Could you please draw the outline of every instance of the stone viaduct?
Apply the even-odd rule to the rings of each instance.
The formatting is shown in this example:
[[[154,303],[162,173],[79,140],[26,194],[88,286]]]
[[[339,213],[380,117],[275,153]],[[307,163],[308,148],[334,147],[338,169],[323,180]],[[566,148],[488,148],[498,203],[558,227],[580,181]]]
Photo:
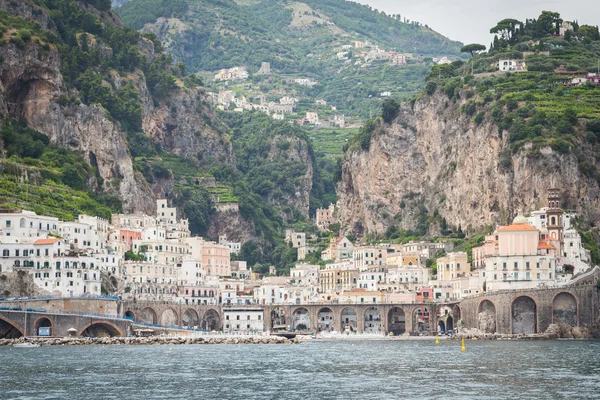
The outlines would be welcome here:
[[[124,316],[135,322],[170,327],[196,327],[207,330],[218,330],[222,328],[222,307],[219,305],[188,305],[174,302],[158,301],[125,301],[123,304]]]
[[[241,309],[256,310],[259,306],[263,312],[264,330],[282,329],[316,331],[343,331],[347,329],[357,332],[377,332],[401,334],[405,332],[418,333],[435,332],[441,305],[431,303],[391,304],[327,304],[245,306],[235,305],[227,306],[191,305],[169,302],[130,302],[123,303],[124,315],[136,322],[166,326],[174,326],[198,327],[202,329],[213,330],[223,329],[225,315],[229,309]],[[441,317],[454,322],[460,315],[460,309],[456,306],[452,308],[444,306],[446,314]]]
[[[126,336],[130,334],[131,321],[122,318],[122,302],[116,297],[104,296],[96,297],[48,297],[8,299],[0,301],[0,338],[14,338],[22,336],[33,336],[41,328],[50,328],[50,335],[62,337],[72,335],[89,337],[104,336]],[[69,330],[75,328],[75,332]]]
[[[129,336],[131,333],[131,321],[119,317],[86,315],[40,311],[8,310],[0,310],[0,338],[14,339],[23,336],[36,336],[36,332],[41,328],[47,327],[51,329],[51,336],[63,337],[70,336],[94,337],[105,336]],[[72,334],[69,329],[76,329]]]
[[[596,269],[567,287],[530,290],[517,290],[505,291],[464,299],[460,303],[462,324],[468,328],[476,328],[487,333],[516,334],[524,334],[543,333],[551,324],[561,322],[569,324],[571,327],[591,325],[599,320],[600,268]]]

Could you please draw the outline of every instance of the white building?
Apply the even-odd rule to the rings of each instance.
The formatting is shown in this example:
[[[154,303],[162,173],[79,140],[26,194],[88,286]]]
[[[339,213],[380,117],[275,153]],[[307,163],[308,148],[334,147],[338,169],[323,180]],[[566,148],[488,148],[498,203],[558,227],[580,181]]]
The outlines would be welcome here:
[[[239,308],[232,307],[223,309],[223,331],[227,333],[240,333],[247,334],[259,332],[262,332],[264,328],[264,321],[263,316],[264,312],[262,308]]]
[[[499,60],[499,71],[506,72],[518,72],[527,71],[527,67],[525,61],[523,60],[517,60],[506,59],[502,60]]]
[[[0,236],[13,237],[44,237],[50,233],[57,233],[59,220],[53,217],[39,216],[34,212],[30,211],[8,210],[0,210]]]

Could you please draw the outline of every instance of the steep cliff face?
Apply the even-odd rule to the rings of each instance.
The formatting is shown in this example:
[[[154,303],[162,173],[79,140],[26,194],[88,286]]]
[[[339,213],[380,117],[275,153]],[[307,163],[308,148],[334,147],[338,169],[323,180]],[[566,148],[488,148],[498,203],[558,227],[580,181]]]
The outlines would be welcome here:
[[[0,117],[14,119],[25,122],[28,126],[48,136],[52,144],[64,147],[81,152],[87,162],[96,167],[109,188],[119,194],[123,201],[125,211],[152,211],[152,196],[148,186],[140,175],[134,171],[124,135],[108,117],[103,109],[97,105],[72,104],[63,106],[59,104],[60,95],[67,94],[59,68],[60,60],[57,49],[52,45],[47,52],[37,45],[31,44],[21,49],[9,42],[0,48],[0,55],[3,61],[0,67]]]
[[[209,105],[207,95],[204,89],[200,87],[186,87],[182,82],[178,80],[178,90],[172,93],[167,102],[155,102],[148,89],[144,73],[131,73],[123,77],[114,72],[112,78],[118,91],[129,82],[133,83],[138,92],[142,107],[142,126],[144,134],[152,138],[155,143],[160,143],[163,150],[173,153],[185,158],[196,158],[200,160],[210,157],[223,163],[231,163],[233,159],[232,147],[230,139],[226,132],[226,128],[219,120],[213,109]],[[141,48],[149,61],[155,56],[153,43],[143,38]]]
[[[548,189],[556,186],[563,191],[563,207],[576,210],[589,220],[596,220],[600,215],[599,191],[598,183],[580,172],[578,159],[572,154],[559,154],[548,147],[535,154],[528,151],[528,145],[513,155],[505,135],[499,135],[497,125],[486,118],[478,125],[460,110],[465,101],[464,95],[455,104],[439,92],[416,101],[414,105],[404,104],[392,124],[379,123],[372,135],[369,151],[362,151],[355,147],[349,150],[343,163],[342,179],[337,188],[340,201],[340,221],[347,230],[358,234],[383,233],[392,225],[402,229],[414,229],[425,220],[430,220],[437,210],[440,218],[445,218],[449,225],[470,233],[508,221],[519,211],[526,212],[546,205]],[[585,160],[595,165],[595,159],[588,153]],[[434,223],[428,227],[433,234],[437,228]]]
[[[125,212],[153,212],[155,195],[143,176],[135,169],[128,147],[127,136],[121,125],[100,104],[84,104],[76,99],[83,98],[73,85],[74,77],[68,86],[61,72],[62,55],[70,53],[58,50],[59,42],[56,25],[47,9],[27,0],[19,2],[0,0],[0,7],[10,14],[25,19],[20,24],[35,22],[33,39],[19,43],[12,40],[18,31],[8,26],[5,37],[0,44],[0,119],[16,120],[48,136],[51,143],[81,153],[89,164],[96,168],[103,183],[98,189],[120,195]],[[184,157],[226,163],[233,163],[231,143],[225,127],[208,104],[205,91],[200,87],[184,84],[180,77],[175,80],[176,87],[166,99],[157,100],[150,93],[144,72],[138,67],[130,72],[109,70],[104,67],[103,85],[118,93],[128,82],[133,84],[139,96],[143,132],[164,150]],[[122,24],[115,13],[98,11],[87,3],[79,2],[75,7],[80,7],[122,35]],[[87,34],[86,48],[98,49],[103,63],[113,56],[113,49],[104,41],[95,35]],[[135,49],[144,56],[149,66],[157,55],[152,41],[141,37]],[[35,37],[46,29],[54,33],[51,44]],[[83,48],[83,42],[78,35],[79,46]]]
[[[296,165],[300,167],[295,174],[296,168],[290,172],[294,175],[289,177],[289,188],[280,194],[286,204],[296,209],[303,215],[308,218],[309,214],[310,193],[312,188],[313,178],[313,163],[309,151],[308,143],[301,138],[285,136],[275,136],[272,140],[270,149],[267,157],[269,161],[278,162],[283,162],[289,167]],[[273,197],[270,201],[276,201]]]
[[[256,235],[256,231],[254,223],[243,218],[240,213],[239,208],[237,204],[225,204],[221,205],[217,205],[215,213],[211,220],[208,235],[212,240],[218,240],[220,236],[225,235],[229,241],[234,242],[245,243],[252,240],[257,241],[261,241]]]

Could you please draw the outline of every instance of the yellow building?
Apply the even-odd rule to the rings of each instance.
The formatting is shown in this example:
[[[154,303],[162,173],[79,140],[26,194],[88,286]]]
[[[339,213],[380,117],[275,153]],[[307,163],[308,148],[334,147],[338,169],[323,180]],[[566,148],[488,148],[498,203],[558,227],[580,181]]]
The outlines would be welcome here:
[[[357,283],[360,273],[360,271],[356,269],[324,269],[326,270],[319,270],[320,293],[329,293],[345,291],[349,291],[357,287]]]
[[[464,275],[470,271],[471,267],[468,261],[467,253],[463,252],[458,252],[454,253],[449,253],[444,257],[437,259],[437,273],[438,281],[449,281],[453,279]]]

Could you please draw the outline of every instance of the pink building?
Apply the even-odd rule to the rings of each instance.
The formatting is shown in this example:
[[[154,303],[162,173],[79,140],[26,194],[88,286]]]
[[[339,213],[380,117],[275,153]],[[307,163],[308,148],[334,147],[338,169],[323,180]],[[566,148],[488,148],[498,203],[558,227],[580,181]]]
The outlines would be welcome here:
[[[415,300],[417,303],[421,303],[431,301],[433,301],[434,297],[434,291],[433,287],[422,287],[416,291],[416,295]]]
[[[219,245],[213,242],[205,242],[202,248],[202,264],[204,271],[205,269],[206,276],[214,276],[227,277],[231,276],[230,255],[230,248],[227,246]]]
[[[492,235],[485,236],[485,241],[483,245],[476,247],[472,247],[472,264],[475,269],[484,268],[485,266],[485,259],[490,256],[498,254],[498,236],[496,231]]]
[[[329,226],[329,225],[333,223],[333,216],[335,208],[334,204],[330,204],[330,206],[326,209],[318,209],[316,212],[316,221],[317,227],[321,230],[326,230]]]

